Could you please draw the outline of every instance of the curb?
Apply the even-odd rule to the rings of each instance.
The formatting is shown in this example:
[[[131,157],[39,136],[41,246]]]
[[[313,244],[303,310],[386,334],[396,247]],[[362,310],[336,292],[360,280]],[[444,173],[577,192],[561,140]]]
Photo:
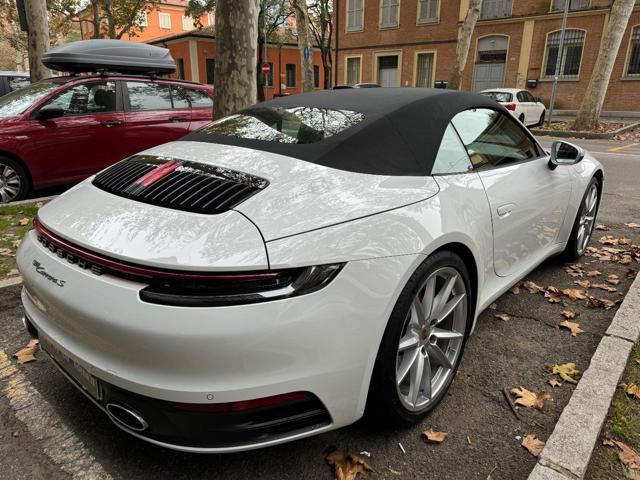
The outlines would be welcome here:
[[[584,373],[539,457],[538,462],[528,478],[530,480],[576,480],[584,477],[594,448],[607,415],[619,381],[626,367],[629,355],[640,334],[640,322],[638,316],[640,309],[640,275],[634,281],[596,350],[587,369]]]
[[[21,284],[23,280],[21,276],[16,276],[18,277],[1,280],[0,281],[0,288],[4,288],[13,286]]]
[[[532,133],[537,136],[550,136],[562,138],[572,138],[595,139],[612,139],[617,135],[634,129],[640,126],[640,122],[636,122],[610,132],[583,132],[570,130],[564,131],[543,130],[536,128],[532,129]]]
[[[57,197],[59,195],[51,195],[53,196],[48,196],[30,199],[23,200],[12,202],[4,203],[0,204],[0,207],[7,206],[17,206],[27,204],[40,202],[49,201]]]

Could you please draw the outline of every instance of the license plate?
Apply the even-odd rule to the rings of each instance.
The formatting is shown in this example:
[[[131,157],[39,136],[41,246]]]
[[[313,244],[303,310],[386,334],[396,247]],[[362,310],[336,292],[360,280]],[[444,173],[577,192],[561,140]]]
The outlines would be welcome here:
[[[95,399],[100,400],[102,396],[98,379],[92,375],[83,367],[59,348],[51,341],[42,334],[40,337],[40,345],[60,366],[65,372],[75,380],[78,385]]]

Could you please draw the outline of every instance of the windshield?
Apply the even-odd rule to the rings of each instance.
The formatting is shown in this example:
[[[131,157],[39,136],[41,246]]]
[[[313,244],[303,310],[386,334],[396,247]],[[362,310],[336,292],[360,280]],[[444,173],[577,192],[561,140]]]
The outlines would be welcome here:
[[[223,118],[204,127],[199,132],[208,134],[281,143],[298,144],[308,144],[317,142],[336,134],[358,123],[364,119],[364,115],[353,111],[310,107],[255,107],[238,114]]]
[[[498,102],[504,102],[502,103],[511,102],[513,98],[513,94],[506,92],[481,92],[482,95],[487,96]]]
[[[48,81],[43,81],[32,84],[21,89],[12,92],[4,96],[0,97],[0,117],[7,117],[19,115],[32,105],[38,102],[48,94],[58,88],[60,84],[56,82]]]

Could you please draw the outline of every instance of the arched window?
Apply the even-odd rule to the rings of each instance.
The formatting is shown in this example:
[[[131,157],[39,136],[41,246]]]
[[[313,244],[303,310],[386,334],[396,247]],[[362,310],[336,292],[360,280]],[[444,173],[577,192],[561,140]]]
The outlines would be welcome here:
[[[630,42],[629,57],[626,73],[629,76],[636,76],[640,77],[640,25],[633,28]]]
[[[562,52],[559,52],[560,47],[561,31],[556,31],[548,34],[546,46],[546,62],[544,72],[544,77],[554,77],[559,53],[561,58],[559,73],[560,78],[577,78],[579,73],[585,36],[585,31],[576,29],[569,29],[565,31],[564,42]]]

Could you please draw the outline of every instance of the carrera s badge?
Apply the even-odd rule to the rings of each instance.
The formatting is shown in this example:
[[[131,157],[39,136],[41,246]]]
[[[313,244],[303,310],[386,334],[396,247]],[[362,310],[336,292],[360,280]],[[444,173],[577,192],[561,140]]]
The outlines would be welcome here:
[[[41,275],[48,280],[60,287],[64,287],[66,281],[58,279],[47,272],[44,266],[38,261],[34,259],[33,264],[37,273]]]

